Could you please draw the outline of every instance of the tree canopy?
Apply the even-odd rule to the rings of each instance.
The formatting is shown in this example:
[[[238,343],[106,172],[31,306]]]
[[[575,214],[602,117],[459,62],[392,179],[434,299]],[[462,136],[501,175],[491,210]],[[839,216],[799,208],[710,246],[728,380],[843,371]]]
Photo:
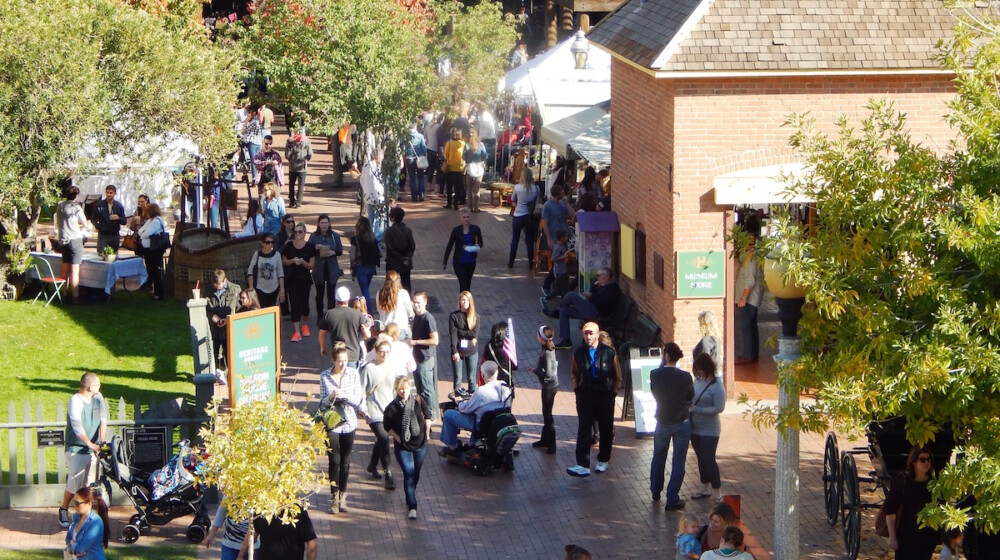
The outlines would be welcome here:
[[[795,129],[790,143],[799,150],[809,172],[792,188],[813,198],[818,210],[816,222],[809,228],[778,218],[778,235],[763,244],[779,258],[808,293],[799,332],[802,337],[802,358],[779,373],[782,383],[815,390],[817,399],[776,419],[783,426],[824,431],[831,419],[837,427],[857,433],[869,420],[905,416],[909,441],[919,445],[933,440],[949,425],[959,442],[957,462],[938,473],[932,495],[942,502],[926,507],[921,518],[933,527],[963,525],[968,511],[954,505],[968,495],[977,498],[976,523],[991,533],[1000,529],[1000,251],[1000,94],[996,80],[1000,64],[1000,34],[995,23],[959,23],[954,41],[942,46],[941,63],[956,74],[957,96],[950,105],[950,121],[960,138],[942,154],[914,142],[906,129],[906,117],[885,100],[871,101],[867,118],[855,125],[842,117],[835,136],[817,132],[814,118],[795,114],[786,124]]]
[[[135,145],[161,135],[174,134],[189,136],[209,159],[219,160],[235,146],[231,107],[236,94],[237,65],[224,50],[211,45],[204,34],[177,32],[178,21],[129,6],[119,0],[8,0],[0,3],[0,136],[9,140],[0,145],[0,218],[8,231],[17,231],[23,236],[30,235],[38,218],[41,201],[53,198],[55,181],[77,163],[81,148],[93,141],[101,153],[130,153]],[[20,223],[14,223],[14,212],[20,212]]]

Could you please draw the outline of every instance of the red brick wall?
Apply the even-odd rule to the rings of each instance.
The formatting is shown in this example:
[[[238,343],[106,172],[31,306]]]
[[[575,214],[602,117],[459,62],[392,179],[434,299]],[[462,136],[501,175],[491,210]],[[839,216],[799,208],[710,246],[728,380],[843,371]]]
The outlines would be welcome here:
[[[797,161],[787,142],[792,130],[781,127],[791,112],[810,111],[821,131],[835,133],[837,119],[843,114],[856,123],[867,114],[866,104],[873,98],[893,99],[896,109],[907,113],[912,139],[930,148],[945,149],[956,133],[943,121],[947,111],[944,102],[955,94],[948,75],[839,77],[717,78],[674,80],[656,79],[616,59],[612,65],[612,124],[613,128],[612,175],[613,204],[621,222],[647,232],[647,277],[644,283],[621,278],[622,286],[663,329],[663,340],[674,340],[688,353],[700,337],[696,319],[700,310],[714,310],[726,335],[727,370],[732,371],[731,310],[726,300],[675,300],[675,252],[681,250],[724,250],[725,214],[733,208],[714,205],[713,177],[743,169]],[[665,266],[663,291],[653,283],[653,252],[663,255]],[[672,192],[667,168],[673,164]]]

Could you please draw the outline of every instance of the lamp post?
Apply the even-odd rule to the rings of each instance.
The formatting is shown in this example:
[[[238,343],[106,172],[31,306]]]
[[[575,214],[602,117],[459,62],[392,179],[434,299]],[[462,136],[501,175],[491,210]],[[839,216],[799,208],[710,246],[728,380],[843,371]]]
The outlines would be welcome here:
[[[764,277],[768,288],[775,297],[779,309],[778,313],[782,328],[778,342],[779,352],[774,358],[779,365],[778,387],[779,391],[779,413],[799,410],[799,390],[779,373],[784,365],[792,363],[800,357],[799,340],[797,333],[798,322],[801,318],[806,291],[791,277],[786,281],[787,264],[781,261],[781,250],[780,246],[766,256],[764,263]],[[775,492],[774,556],[776,560],[797,560],[799,556],[799,526],[798,503],[800,470],[799,465],[799,430],[792,428],[779,428],[777,440]]]
[[[576,69],[585,69],[590,48],[589,43],[585,36],[585,32],[581,29],[576,32],[574,41],[570,47],[570,50],[574,57]]]

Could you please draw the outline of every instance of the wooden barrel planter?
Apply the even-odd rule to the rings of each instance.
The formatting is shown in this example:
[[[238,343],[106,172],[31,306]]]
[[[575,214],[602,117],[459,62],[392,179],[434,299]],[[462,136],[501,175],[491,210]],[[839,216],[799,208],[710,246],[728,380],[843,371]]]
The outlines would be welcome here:
[[[174,296],[177,301],[187,301],[191,296],[191,291],[200,280],[202,294],[211,292],[215,268],[224,270],[229,281],[246,287],[246,271],[254,251],[260,249],[260,241],[263,235],[235,238],[230,238],[223,230],[215,228],[196,228],[184,230],[177,234],[173,248],[173,266]]]

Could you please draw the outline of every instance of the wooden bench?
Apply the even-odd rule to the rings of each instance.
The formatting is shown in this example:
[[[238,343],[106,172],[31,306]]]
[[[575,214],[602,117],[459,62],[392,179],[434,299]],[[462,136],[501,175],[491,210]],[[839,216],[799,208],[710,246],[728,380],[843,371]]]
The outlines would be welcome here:
[[[495,182],[490,185],[490,202],[492,207],[498,207],[502,205],[504,200],[513,194],[514,186],[513,184],[500,182]]]

